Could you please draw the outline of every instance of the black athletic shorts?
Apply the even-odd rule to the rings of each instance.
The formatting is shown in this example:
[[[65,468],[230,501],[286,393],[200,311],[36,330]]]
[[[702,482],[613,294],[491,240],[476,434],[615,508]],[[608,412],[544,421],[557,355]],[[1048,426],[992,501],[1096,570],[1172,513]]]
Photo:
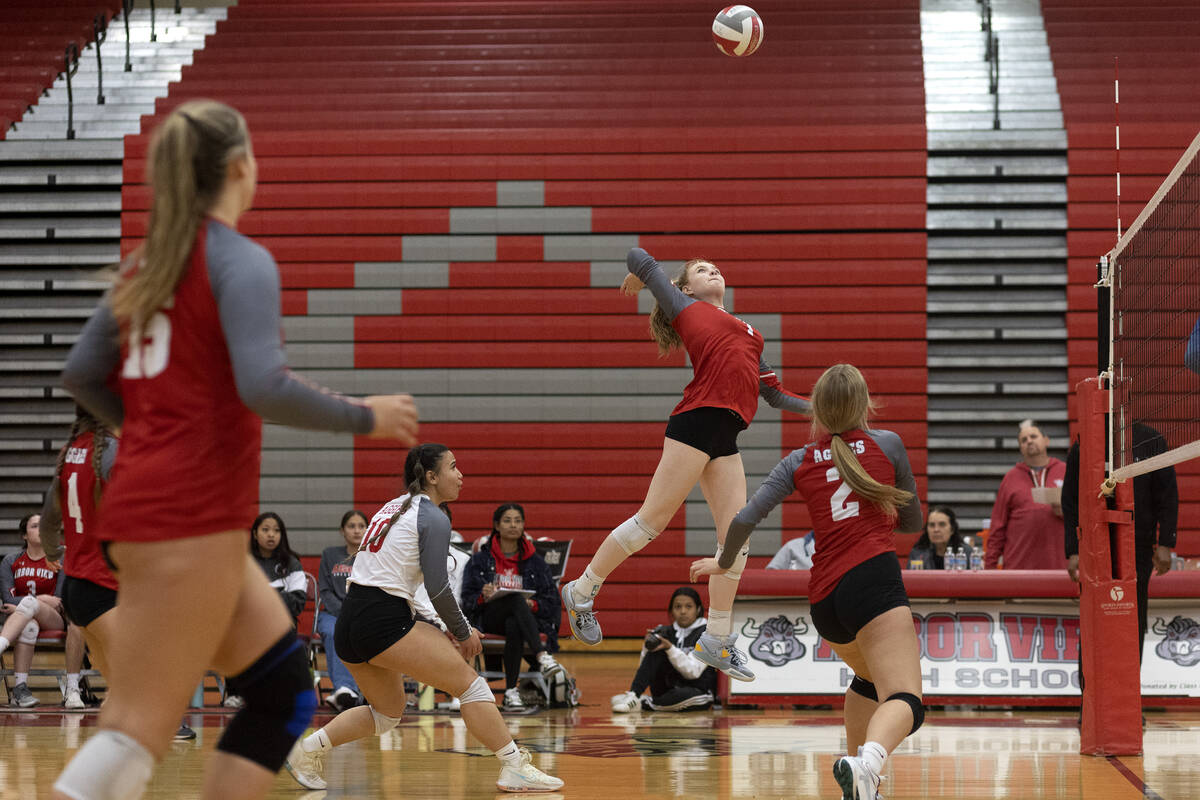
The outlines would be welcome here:
[[[855,566],[844,575],[831,593],[811,607],[810,614],[816,630],[823,639],[835,644],[845,644],[854,640],[859,630],[878,616],[894,608],[910,605],[904,585],[897,555],[893,550],[873,557]]]
[[[736,413],[729,409],[714,407],[699,407],[671,416],[666,429],[665,436],[704,452],[712,459],[738,454],[737,435],[748,426]]]
[[[334,643],[338,658],[344,662],[356,664],[366,662],[391,646],[405,636],[415,624],[414,614],[408,601],[378,588],[351,583],[335,624]]]
[[[81,627],[85,627],[117,605],[117,591],[84,579],[67,576],[64,580],[62,599],[65,616],[72,623]]]

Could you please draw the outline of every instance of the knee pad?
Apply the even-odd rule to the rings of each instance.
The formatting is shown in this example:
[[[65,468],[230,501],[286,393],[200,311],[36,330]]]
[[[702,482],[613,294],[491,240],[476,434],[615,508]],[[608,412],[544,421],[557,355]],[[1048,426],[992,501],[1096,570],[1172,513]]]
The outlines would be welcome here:
[[[484,702],[495,704],[495,698],[486,680],[481,676],[477,676],[476,678],[463,693],[459,695],[460,704],[465,705],[469,703]]]
[[[878,696],[876,688],[874,684],[855,675],[850,684],[849,689],[859,695],[870,700],[878,702]]]
[[[36,644],[38,636],[40,632],[40,624],[35,620],[30,620],[23,629],[18,638],[18,642],[31,645]]]
[[[748,560],[749,548],[747,544],[738,554],[730,568],[726,570],[723,574],[727,577],[739,582]],[[724,550],[723,545],[718,544],[715,556],[719,562]]]
[[[311,670],[305,649],[297,639],[294,632],[289,632],[244,672],[227,680],[229,691],[243,698],[245,705],[233,718],[218,744],[218,749],[246,758],[274,773],[281,768],[292,745],[309,725],[316,707],[316,697]]]
[[[25,595],[17,605],[17,610],[31,617],[35,617],[39,604],[35,596],[31,595]]]
[[[891,695],[887,698],[888,701],[899,700],[907,703],[910,707],[912,711],[914,720],[912,728],[909,735],[916,732],[922,726],[925,715],[925,711],[921,699],[910,693],[906,692],[898,692]]]
[[[125,800],[142,797],[154,769],[154,760],[151,754],[135,740],[125,734],[111,730],[102,730],[89,739],[65,768],[54,784],[55,791],[76,800]]]
[[[396,727],[401,721],[402,717],[390,717],[379,712],[372,706],[368,706],[374,719],[375,729],[375,735],[380,736]]]
[[[620,545],[627,555],[631,555],[643,548],[655,539],[659,533],[644,525],[635,515],[621,524],[611,532],[610,536]]]

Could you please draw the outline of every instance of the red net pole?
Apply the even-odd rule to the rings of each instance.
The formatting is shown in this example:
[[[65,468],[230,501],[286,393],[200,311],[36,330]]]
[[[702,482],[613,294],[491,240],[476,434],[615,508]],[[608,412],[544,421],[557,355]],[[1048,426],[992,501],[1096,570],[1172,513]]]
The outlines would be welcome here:
[[[1096,755],[1129,755],[1142,753],[1140,670],[1131,484],[1117,484],[1115,509],[1110,509],[1106,500],[1097,494],[1105,478],[1105,419],[1107,392],[1096,377],[1077,384],[1078,407],[1080,411],[1080,471],[1079,490],[1081,666],[1084,680],[1081,733],[1081,753]]]

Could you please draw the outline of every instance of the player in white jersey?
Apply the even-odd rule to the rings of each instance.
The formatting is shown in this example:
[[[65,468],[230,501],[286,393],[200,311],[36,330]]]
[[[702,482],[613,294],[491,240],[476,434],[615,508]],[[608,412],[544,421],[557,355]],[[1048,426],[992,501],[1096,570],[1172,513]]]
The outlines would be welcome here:
[[[502,767],[496,786],[503,791],[524,792],[553,791],[564,783],[534,767],[529,751],[516,745],[498,710],[489,684],[466,662],[482,652],[479,633],[470,626],[458,606],[447,575],[447,556],[452,526],[439,504],[456,500],[463,481],[453,455],[444,445],[427,443],[410,449],[405,466],[407,493],[389,502],[373,517],[354,563],[346,597],[335,628],[335,647],[369,704],[344,711],[319,730],[297,742],[288,757],[287,768],[300,784],[311,789],[325,789],[322,758],[336,746],[369,736],[384,734],[399,724],[407,700],[404,689],[404,674],[460,698],[462,719],[470,732],[499,757]],[[414,619],[413,596],[424,582],[433,607],[457,643],[457,650],[435,626]]]

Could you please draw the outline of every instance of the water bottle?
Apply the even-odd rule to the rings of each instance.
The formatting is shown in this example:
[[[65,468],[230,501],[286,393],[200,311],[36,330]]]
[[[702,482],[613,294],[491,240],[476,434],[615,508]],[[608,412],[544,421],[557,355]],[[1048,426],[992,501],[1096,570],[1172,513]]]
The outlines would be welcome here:
[[[966,556],[963,547],[955,548],[955,555],[953,569],[956,571],[964,571],[966,568]]]
[[[984,554],[982,548],[973,545],[970,555],[970,571],[981,571],[984,567]]]

